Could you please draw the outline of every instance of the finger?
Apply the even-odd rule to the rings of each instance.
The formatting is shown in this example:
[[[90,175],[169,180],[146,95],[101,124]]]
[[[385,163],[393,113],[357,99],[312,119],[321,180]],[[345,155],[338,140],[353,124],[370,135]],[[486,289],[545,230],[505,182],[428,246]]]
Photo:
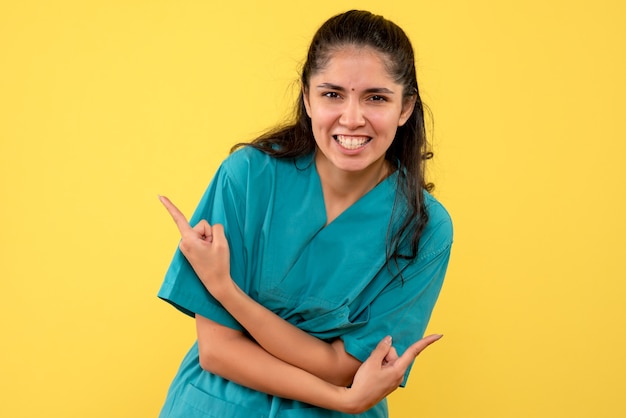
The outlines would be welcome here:
[[[201,220],[198,224],[195,225],[192,229],[200,238],[206,241],[211,242],[213,241],[213,237],[212,228],[209,223],[205,220]]]
[[[395,348],[395,347],[392,346],[389,351],[385,357],[383,361],[383,365],[384,365],[395,362],[399,357]]]
[[[212,228],[212,232],[214,239],[218,242],[222,242],[226,240],[223,224],[214,224]]]
[[[443,336],[439,334],[434,334],[423,338],[409,347],[399,358],[396,363],[399,366],[404,368],[408,367],[423,350],[433,343],[439,340]]]
[[[382,364],[385,358],[391,349],[392,338],[389,336],[387,336],[377,344],[376,348],[371,352],[369,359],[376,362],[378,364]]]
[[[169,212],[177,226],[181,234],[188,232],[192,229],[183,213],[165,196],[159,196],[159,199],[166,209]]]

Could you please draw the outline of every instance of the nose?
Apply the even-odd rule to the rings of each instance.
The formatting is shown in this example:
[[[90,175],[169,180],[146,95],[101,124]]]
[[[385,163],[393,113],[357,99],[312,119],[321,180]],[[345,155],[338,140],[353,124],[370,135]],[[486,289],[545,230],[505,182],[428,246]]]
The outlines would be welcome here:
[[[339,122],[342,125],[350,129],[354,129],[364,125],[365,124],[365,120],[361,106],[359,100],[350,99],[346,103],[343,109]]]

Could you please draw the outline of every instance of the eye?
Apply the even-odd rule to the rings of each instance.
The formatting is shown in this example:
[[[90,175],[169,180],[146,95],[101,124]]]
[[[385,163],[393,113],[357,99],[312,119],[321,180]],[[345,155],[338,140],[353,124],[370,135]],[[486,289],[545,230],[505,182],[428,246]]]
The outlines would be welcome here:
[[[321,95],[324,97],[331,98],[331,99],[335,99],[340,97],[338,93],[333,91],[329,91],[331,92],[325,92]]]
[[[374,95],[370,97],[369,100],[376,102],[386,102],[387,100],[387,98],[383,96],[379,95]]]

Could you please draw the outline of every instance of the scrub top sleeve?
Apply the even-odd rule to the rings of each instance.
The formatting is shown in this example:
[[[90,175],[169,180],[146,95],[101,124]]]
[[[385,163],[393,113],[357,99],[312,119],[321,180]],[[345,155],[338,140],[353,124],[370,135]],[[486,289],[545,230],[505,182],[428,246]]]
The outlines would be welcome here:
[[[369,307],[369,319],[366,325],[342,336],[347,352],[362,361],[368,358],[371,352],[385,336],[391,335],[393,339],[393,344],[399,355],[403,354],[410,345],[422,338],[439,294],[448,265],[452,240],[451,231],[451,226],[443,225],[444,230],[440,231],[436,249],[429,245],[418,255],[418,259],[406,266],[402,273],[402,277],[395,277],[372,302]],[[401,387],[406,384],[411,367],[408,367]]]
[[[239,330],[244,330],[241,326],[206,289],[178,247],[167,271],[161,287],[158,293],[158,297],[168,302],[185,314],[192,316],[198,314],[228,327]],[[243,201],[238,196],[237,187],[228,174],[226,168],[222,165],[209,185],[190,220],[190,224],[194,225],[204,218],[212,225],[218,223],[223,225],[229,244],[231,259],[231,275],[240,287],[243,285],[239,282],[243,276],[236,267],[242,265],[241,260],[233,260],[233,254],[243,254],[241,236],[243,215],[240,207],[235,203]]]

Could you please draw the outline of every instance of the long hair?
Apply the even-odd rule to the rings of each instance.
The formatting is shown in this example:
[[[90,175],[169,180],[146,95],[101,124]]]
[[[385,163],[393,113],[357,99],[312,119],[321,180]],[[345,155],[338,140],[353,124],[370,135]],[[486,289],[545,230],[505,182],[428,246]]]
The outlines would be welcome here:
[[[414,52],[410,41],[402,29],[394,23],[382,17],[366,11],[351,10],[333,17],[326,21],[315,34],[309,48],[306,61],[302,68],[300,80],[303,87],[308,89],[311,76],[324,68],[335,51],[347,46],[369,47],[383,54],[386,59],[386,69],[395,82],[403,86],[403,98],[415,98],[415,106],[413,112],[407,122],[398,128],[394,139],[384,158],[398,171],[397,187],[400,192],[396,197],[387,235],[387,262],[393,260],[397,267],[398,259],[412,259],[417,256],[420,237],[428,219],[424,201],[424,190],[431,191],[434,185],[425,181],[425,160],[432,158],[432,153],[428,149],[424,119],[424,107],[420,97],[416,74]],[[231,151],[245,145],[249,145],[277,158],[292,159],[312,153],[316,147],[311,124],[304,105],[304,93],[301,89],[295,108],[292,122],[269,130],[250,143],[236,144]]]

